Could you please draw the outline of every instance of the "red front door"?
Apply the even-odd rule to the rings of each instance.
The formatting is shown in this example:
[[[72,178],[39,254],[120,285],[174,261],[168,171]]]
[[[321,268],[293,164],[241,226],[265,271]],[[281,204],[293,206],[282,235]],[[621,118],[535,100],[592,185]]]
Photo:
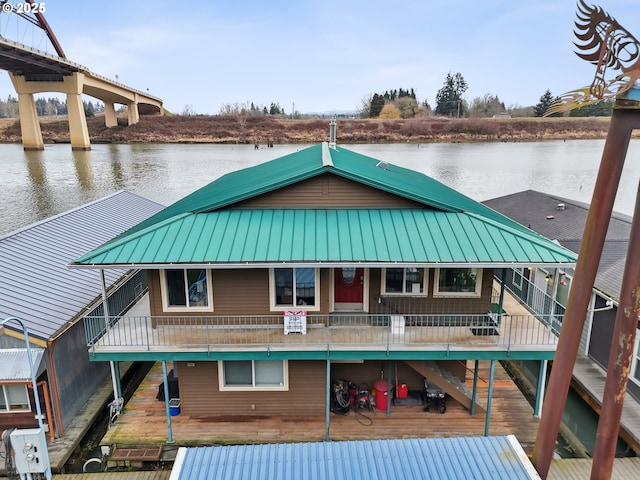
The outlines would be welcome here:
[[[334,269],[334,301],[336,305],[336,309],[339,309],[338,303],[355,308],[362,309],[363,298],[364,268],[347,267]]]

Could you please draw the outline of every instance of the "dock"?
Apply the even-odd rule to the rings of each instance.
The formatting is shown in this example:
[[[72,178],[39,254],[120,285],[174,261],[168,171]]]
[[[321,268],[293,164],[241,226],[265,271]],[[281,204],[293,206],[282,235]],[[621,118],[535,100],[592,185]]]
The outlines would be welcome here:
[[[182,413],[171,417],[172,432],[175,445],[166,445],[168,429],[164,402],[156,399],[158,386],[162,381],[162,364],[156,363],[127,404],[123,413],[102,439],[101,444],[120,449],[157,445],[164,445],[164,450],[174,450],[179,446],[281,442],[313,442],[325,440],[326,427],[324,415],[319,416],[255,415],[202,417],[192,416]],[[346,440],[459,436],[476,436],[484,434],[486,416],[478,412],[473,418],[468,409],[448,398],[446,413],[424,412],[422,405],[392,406],[390,416],[381,410],[350,412],[345,415],[330,414],[329,436],[331,440]],[[502,435],[515,434],[527,453],[531,453],[539,420],[533,416],[532,408],[500,364],[496,363],[490,427],[489,435]],[[488,392],[489,361],[481,361],[479,374],[478,399],[486,404]]]

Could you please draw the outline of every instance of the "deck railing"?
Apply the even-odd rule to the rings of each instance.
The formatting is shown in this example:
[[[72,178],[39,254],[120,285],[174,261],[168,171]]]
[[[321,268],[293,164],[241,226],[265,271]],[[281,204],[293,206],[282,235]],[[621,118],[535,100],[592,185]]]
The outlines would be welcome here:
[[[208,351],[244,348],[295,350],[300,349],[312,350],[381,349],[404,349],[427,350],[485,346],[495,348],[533,347],[552,348],[557,339],[545,323],[533,315],[435,315],[395,315],[345,314],[318,315],[309,313],[306,317],[306,333],[285,333],[283,315],[239,316],[124,317],[106,322],[103,316],[85,317],[85,328],[88,346],[94,350],[104,349],[129,351],[178,349]]]

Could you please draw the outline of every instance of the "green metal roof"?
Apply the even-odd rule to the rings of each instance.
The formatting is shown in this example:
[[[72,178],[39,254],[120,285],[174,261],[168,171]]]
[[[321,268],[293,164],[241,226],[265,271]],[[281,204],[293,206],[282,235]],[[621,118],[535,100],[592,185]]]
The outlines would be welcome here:
[[[432,208],[453,212],[469,211],[494,219],[517,228],[528,229],[488,207],[421,173],[372,158],[341,147],[329,148],[327,142],[309,147],[300,151],[254,166],[228,173],[176,202],[133,228],[126,234],[137,231],[180,214],[211,212],[259,195],[326,173],[332,173],[349,179],[423,204]]]
[[[323,143],[260,165],[230,173],[187,196],[100,247],[74,261],[70,266],[155,266],[177,264],[252,266],[280,263],[313,264],[343,263],[392,264],[526,264],[570,264],[575,262],[575,254],[502,215],[423,174],[374,159],[339,147],[334,149]],[[262,209],[232,209],[226,208],[244,200],[326,173],[334,174],[417,202],[426,208]]]
[[[522,231],[475,214],[416,209],[249,209],[245,210],[222,210],[208,213],[182,214],[109,243],[76,260],[75,264],[94,265],[131,265],[208,264],[240,266],[262,264],[330,264],[334,263],[389,264],[539,264],[548,263],[559,264],[574,263],[575,254],[532,232]]]

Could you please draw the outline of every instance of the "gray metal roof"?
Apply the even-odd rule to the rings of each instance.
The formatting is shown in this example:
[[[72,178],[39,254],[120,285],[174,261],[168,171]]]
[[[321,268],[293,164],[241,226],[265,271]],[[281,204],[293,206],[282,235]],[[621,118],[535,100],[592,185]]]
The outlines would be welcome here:
[[[507,216],[538,233],[555,241],[578,254],[590,205],[584,203],[532,190],[528,190],[484,201],[485,205]],[[631,228],[632,217],[614,212],[611,217],[594,287],[617,301],[620,295],[621,285]],[[560,203],[563,208],[557,208]]]
[[[245,478],[255,480],[277,479],[282,480],[341,480],[364,479],[377,480],[438,479],[459,480],[480,479],[495,480],[540,479],[514,435],[496,437],[427,438],[384,440],[248,445],[180,448],[171,475],[170,480],[206,479],[227,480]]]
[[[21,349],[0,349],[0,365],[3,365],[0,369],[0,381],[13,381],[32,380],[26,347]],[[34,368],[34,373],[38,371],[38,367],[43,357],[44,350],[39,348],[30,348],[32,360]]]
[[[70,269],[66,265],[75,258],[93,249],[162,209],[162,205],[129,192],[121,191],[85,205],[33,224],[0,237],[0,318],[15,316],[24,321],[30,336],[46,340],[55,337],[56,333],[101,294],[101,284],[98,271]],[[126,270],[105,271],[106,282],[111,286]]]

